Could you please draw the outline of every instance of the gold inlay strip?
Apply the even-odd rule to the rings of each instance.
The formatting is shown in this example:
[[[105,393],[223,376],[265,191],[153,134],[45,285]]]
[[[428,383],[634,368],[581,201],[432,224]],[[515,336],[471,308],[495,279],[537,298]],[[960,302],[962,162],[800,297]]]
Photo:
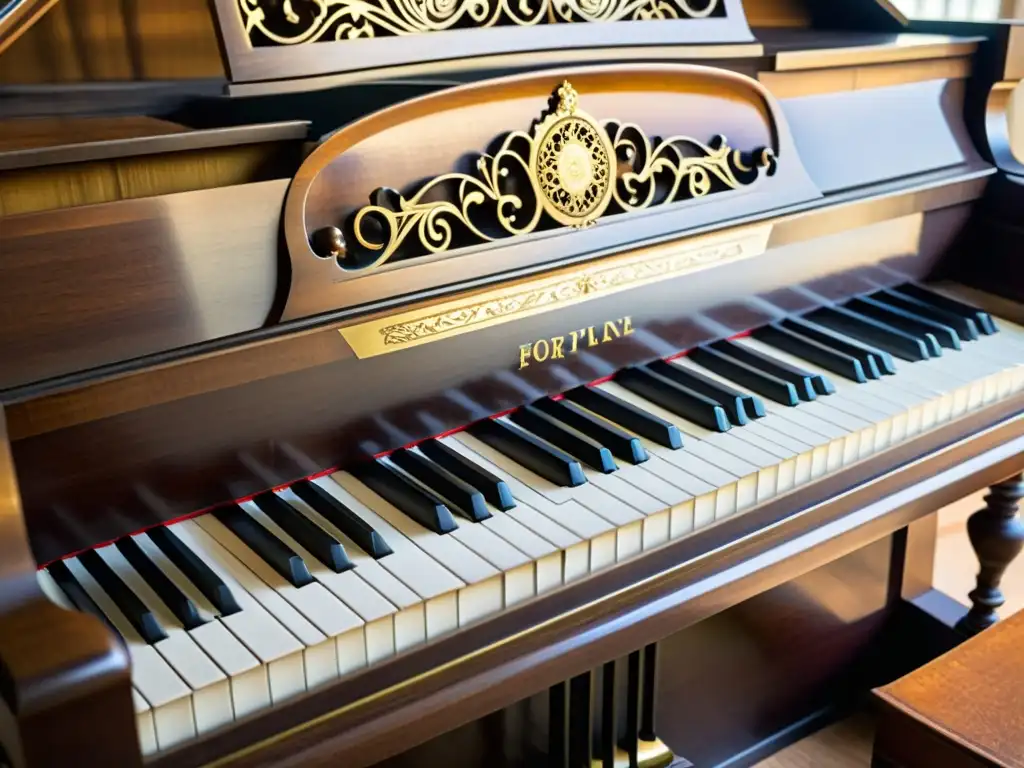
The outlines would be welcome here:
[[[372,357],[446,339],[614,294],[662,280],[696,272],[720,264],[758,256],[766,250],[772,227],[769,223],[718,234],[678,241],[602,260],[588,266],[570,269],[481,293],[471,298],[463,298],[379,318],[338,329],[358,358]]]

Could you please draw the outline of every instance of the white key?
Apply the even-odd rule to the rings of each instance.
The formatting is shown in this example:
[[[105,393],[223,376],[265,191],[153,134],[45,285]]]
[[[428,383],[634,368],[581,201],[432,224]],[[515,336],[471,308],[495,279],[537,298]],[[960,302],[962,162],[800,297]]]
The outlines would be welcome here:
[[[307,686],[311,687],[328,682],[340,675],[339,652],[343,649],[348,653],[361,646],[365,649],[364,623],[359,617],[317,582],[298,588],[292,585],[224,525],[212,515],[206,514],[189,521],[200,527],[230,553],[261,581],[318,630],[321,635],[334,639],[333,648],[331,642],[312,644],[306,654]]]
[[[503,608],[503,578],[498,570],[451,535],[439,535],[421,525],[352,477],[344,487],[366,506],[427,555],[466,584],[458,591],[459,627],[498,612]]]
[[[338,486],[338,490],[332,490],[351,510],[381,534],[393,550],[393,554],[381,559],[379,563],[421,596],[426,602],[425,611],[427,639],[458,629],[459,624],[459,593],[469,586],[451,571],[425,552],[407,536],[377,512],[375,508],[395,510],[391,518],[409,520],[352,476],[345,472],[338,472],[330,476],[330,481]],[[477,566],[476,571],[481,572],[477,557],[470,567]]]
[[[678,427],[685,433],[683,449],[662,455],[671,462],[677,453],[689,454],[721,469],[737,479],[735,491],[735,504],[724,507],[716,517],[720,517],[752,507],[757,501],[759,486],[764,488],[762,495],[767,496],[774,495],[776,480],[773,461],[767,466],[759,466],[738,455],[735,451],[749,455],[750,451],[740,443],[724,440],[725,448],[697,436],[708,437],[711,433],[640,397],[613,382],[606,382],[596,387]],[[759,460],[765,458],[758,452]]]
[[[338,674],[336,640],[328,637],[301,614],[272,587],[265,582],[216,538],[196,518],[179,522],[175,528],[194,550],[205,552],[211,559],[206,562],[213,568],[215,563],[221,573],[229,574],[236,584],[303,645],[302,659],[289,656],[271,665],[268,671],[273,702],[277,702],[334,678]],[[299,669],[304,671],[303,687],[298,689],[296,675]],[[243,609],[242,616],[249,612]],[[244,637],[238,636],[245,643]]]
[[[195,737],[196,727],[193,711],[192,691],[155,649],[143,641],[113,602],[76,558],[72,557],[64,561],[78,582],[123,638],[129,651],[132,665],[132,682],[151,707],[158,749],[164,750]]]
[[[291,490],[285,489],[278,494],[298,511],[319,525],[343,545],[359,576],[399,610],[392,616],[394,652],[400,652],[424,643],[427,637],[425,607],[423,599],[328,521],[304,502]],[[368,626],[367,637],[368,660],[375,656],[378,646],[374,629]],[[334,482],[328,480],[317,484],[330,494],[333,488],[344,494]]]
[[[361,578],[361,574],[355,569],[337,573],[327,567],[289,535],[255,505],[250,502],[242,506],[276,537],[303,559],[313,577],[364,621],[365,649],[359,653],[342,656],[339,648],[339,672],[343,674],[394,654],[394,635],[393,614],[398,610]]]
[[[555,503],[550,497],[549,492],[564,490],[508,458],[471,436],[460,433],[444,438],[451,446],[504,480],[509,486],[516,499],[523,498],[532,508],[567,528],[590,545],[581,544],[564,550],[563,579],[566,583],[614,563],[617,555],[615,526],[573,498],[560,496],[561,503]]]
[[[155,753],[158,748],[153,713],[149,704],[133,686],[132,692],[133,704],[136,716],[136,724],[140,750],[144,756]]]
[[[233,713],[230,686],[228,678],[190,636],[131,565],[114,545],[108,545],[94,550],[125,584],[152,612],[167,636],[152,646],[193,690],[193,706],[197,733],[203,733],[233,721]]]
[[[229,677],[234,715],[236,719],[270,706],[271,702],[269,683],[265,666],[218,620],[217,611],[152,541],[146,534],[140,534],[132,537],[142,550],[165,575],[194,603],[201,618],[205,623],[199,627],[186,631],[207,654]]]

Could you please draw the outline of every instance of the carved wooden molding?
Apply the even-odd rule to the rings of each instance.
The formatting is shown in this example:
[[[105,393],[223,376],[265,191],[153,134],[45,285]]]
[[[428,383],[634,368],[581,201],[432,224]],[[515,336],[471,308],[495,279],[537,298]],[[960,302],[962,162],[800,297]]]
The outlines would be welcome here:
[[[282,220],[291,266],[291,282],[282,317],[299,317],[521,270],[533,270],[614,254],[719,222],[725,222],[820,197],[796,152],[781,109],[760,83],[735,73],[698,66],[660,64],[578,68],[532,73],[470,84],[408,101],[353,122],[324,138],[298,170],[289,189]]]
[[[495,153],[478,156],[474,173],[448,173],[427,180],[406,196],[391,188],[379,188],[370,195],[371,204],[358,209],[343,225],[319,228],[312,233],[310,245],[318,256],[335,259],[342,269],[359,271],[377,268],[393,259],[444,252],[460,247],[529,234],[539,229],[556,227],[583,228],[595,224],[602,216],[633,212],[735,189],[754,183],[762,175],[773,175],[777,165],[771,148],[758,147],[747,153],[729,146],[724,136],[714,136],[708,144],[680,135],[651,140],[639,125],[611,120],[599,122],[579,108],[579,95],[567,80],[555,91],[556,106],[528,132],[514,130],[506,136]]]

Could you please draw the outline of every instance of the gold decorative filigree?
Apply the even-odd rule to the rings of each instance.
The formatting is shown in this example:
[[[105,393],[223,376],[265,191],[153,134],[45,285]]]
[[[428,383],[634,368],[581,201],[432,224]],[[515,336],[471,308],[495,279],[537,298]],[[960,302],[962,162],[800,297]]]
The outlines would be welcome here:
[[[369,269],[399,257],[441,252],[456,247],[523,235],[556,225],[579,228],[594,224],[602,215],[636,211],[750,185],[763,174],[774,174],[776,162],[772,150],[760,147],[749,156],[729,146],[724,136],[715,136],[708,144],[683,136],[651,140],[635,123],[601,122],[579,109],[579,95],[567,81],[558,88],[556,107],[536,124],[531,133],[516,130],[506,136],[495,153],[478,157],[475,174],[450,172],[428,181],[408,198],[393,189],[376,189],[369,204],[359,209],[346,224],[346,234],[334,226],[317,230],[311,239],[316,254],[336,258],[345,269]]]
[[[380,332],[386,345],[401,345],[428,337],[470,327],[497,317],[520,314],[528,310],[569,303],[582,298],[687,271],[698,265],[705,265],[740,255],[742,247],[737,243],[728,243],[721,246],[689,253],[675,254],[666,258],[619,267],[613,267],[569,279],[538,289],[530,289],[504,296],[487,302],[469,305],[453,310],[381,328]]]
[[[482,28],[502,25],[527,26],[544,23],[562,23],[701,18],[725,13],[721,0],[282,0],[237,0],[249,40],[257,45],[290,45],[371,37],[418,34],[464,27]]]
[[[616,294],[726,263],[755,257],[765,252],[772,229],[772,224],[759,224],[727,232],[705,235],[616,255],[588,265],[563,270],[555,274],[530,278],[514,286],[503,286],[467,297],[434,304],[428,308],[412,309],[342,327],[339,331],[358,357],[363,358],[394,352],[452,337]]]

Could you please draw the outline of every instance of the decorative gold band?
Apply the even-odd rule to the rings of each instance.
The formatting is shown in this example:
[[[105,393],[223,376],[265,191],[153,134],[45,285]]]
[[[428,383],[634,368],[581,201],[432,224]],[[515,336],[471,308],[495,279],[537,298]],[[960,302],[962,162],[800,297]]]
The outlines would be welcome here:
[[[359,358],[367,358],[441,340],[591,300],[662,280],[688,274],[720,264],[757,256],[765,251],[772,228],[771,223],[731,231],[725,234],[711,235],[669,243],[601,260],[588,266],[566,270],[484,292],[473,296],[378,318],[339,329],[340,333]]]

